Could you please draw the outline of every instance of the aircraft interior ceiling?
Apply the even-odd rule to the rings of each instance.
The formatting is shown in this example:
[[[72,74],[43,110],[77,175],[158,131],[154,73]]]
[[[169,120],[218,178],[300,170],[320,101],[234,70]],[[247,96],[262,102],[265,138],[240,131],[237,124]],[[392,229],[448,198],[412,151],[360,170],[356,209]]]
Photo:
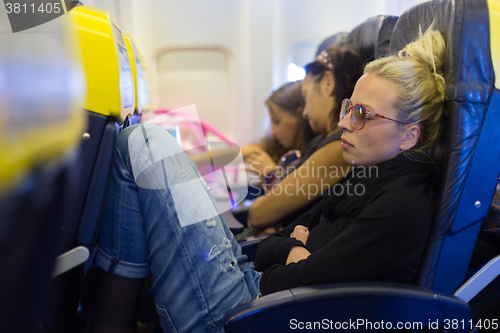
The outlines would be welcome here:
[[[317,47],[322,40],[335,33],[350,30],[367,19],[379,15],[399,15],[406,9],[417,3],[417,0],[360,0],[350,1],[328,0],[251,0],[170,1],[152,0],[90,0],[81,2],[110,11],[119,23],[122,30],[130,35],[144,55],[151,69],[153,101],[155,108],[174,109],[195,103],[199,114],[230,138],[243,145],[260,139],[267,133],[269,121],[264,102],[272,92],[288,80],[288,69],[291,62],[301,67],[312,61]]]

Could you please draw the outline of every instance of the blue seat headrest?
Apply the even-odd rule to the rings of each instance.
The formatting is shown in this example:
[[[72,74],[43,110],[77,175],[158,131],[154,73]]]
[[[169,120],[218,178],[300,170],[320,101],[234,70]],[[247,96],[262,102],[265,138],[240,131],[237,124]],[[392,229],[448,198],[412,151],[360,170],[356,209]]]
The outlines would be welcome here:
[[[323,51],[327,50],[330,47],[334,45],[341,45],[345,44],[345,43],[348,33],[344,32],[339,32],[329,37],[322,42],[319,46],[316,53],[316,57]]]
[[[348,35],[346,39],[346,43],[358,47],[365,55],[370,60],[376,59],[387,55],[389,52],[389,46],[392,33],[398,18],[397,16],[379,15],[379,16],[371,18],[354,28]]]
[[[431,1],[423,2],[411,8],[402,14],[395,27],[390,44],[391,53],[399,51],[407,44],[418,37],[419,25],[423,32],[434,22],[434,30],[439,30],[443,35],[446,45],[446,61],[444,71],[444,76],[447,86],[445,96],[446,100],[457,100],[483,103],[487,103],[491,95],[495,79],[491,58],[489,44],[489,21],[484,19],[488,17],[488,8],[484,0],[460,1]],[[467,8],[484,8],[484,15],[479,15],[477,10],[472,11]],[[476,15],[468,15],[464,18],[465,12],[476,13]],[[462,36],[474,36],[474,38],[463,39]]]

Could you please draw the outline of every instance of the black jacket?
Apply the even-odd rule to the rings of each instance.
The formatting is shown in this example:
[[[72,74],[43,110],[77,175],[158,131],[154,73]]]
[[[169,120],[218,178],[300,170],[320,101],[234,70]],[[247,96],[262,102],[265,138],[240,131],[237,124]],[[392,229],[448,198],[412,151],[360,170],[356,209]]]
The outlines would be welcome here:
[[[321,201],[294,222],[280,232],[271,235],[259,245],[254,262],[257,270],[264,271],[261,282],[261,293],[267,294],[281,290],[307,285],[356,281],[385,281],[405,283],[413,283],[429,232],[432,214],[432,200],[433,190],[429,182],[429,172],[418,163],[408,161],[401,156],[377,165],[377,174],[370,177],[357,177],[355,172],[349,174],[325,192]],[[293,246],[305,246],[312,253],[307,259],[285,266],[286,260],[290,251]],[[289,237],[297,224],[309,227],[310,233],[306,246],[299,241]],[[340,196],[340,188],[344,189],[344,193]],[[351,187],[351,195],[346,191]],[[366,190],[361,194],[362,186]]]

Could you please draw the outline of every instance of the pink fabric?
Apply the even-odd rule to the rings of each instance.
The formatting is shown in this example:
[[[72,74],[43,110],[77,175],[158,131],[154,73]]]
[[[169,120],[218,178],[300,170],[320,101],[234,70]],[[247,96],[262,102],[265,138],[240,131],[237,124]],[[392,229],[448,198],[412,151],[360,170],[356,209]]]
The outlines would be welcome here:
[[[229,139],[219,131],[216,128],[201,117],[197,117],[194,115],[185,112],[179,111],[172,111],[160,109],[161,110],[155,110],[154,113],[156,115],[168,114],[168,115],[173,117],[173,122],[175,119],[175,124],[179,124],[181,123],[188,122],[201,123],[202,131],[206,138],[207,132],[211,132],[222,140],[222,141],[230,143],[235,143]]]
[[[202,118],[186,112],[180,111],[173,111],[161,109],[155,110],[149,118],[143,118],[141,122],[153,123],[163,127],[179,125],[182,147],[187,154],[194,154],[207,152],[207,143],[206,139],[207,133],[211,133],[217,137],[222,141],[233,144],[236,144],[220,132],[212,125]],[[214,182],[211,166],[205,167],[197,167],[207,182]],[[238,178],[237,166],[232,165],[225,167],[226,172],[228,177],[234,178],[234,181],[237,182]]]

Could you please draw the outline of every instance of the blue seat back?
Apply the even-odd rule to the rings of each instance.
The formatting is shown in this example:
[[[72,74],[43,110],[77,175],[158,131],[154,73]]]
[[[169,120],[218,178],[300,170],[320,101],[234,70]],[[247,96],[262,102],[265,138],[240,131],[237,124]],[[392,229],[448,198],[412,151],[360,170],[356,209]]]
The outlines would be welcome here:
[[[109,12],[93,7],[84,5],[75,7],[67,16],[72,31],[76,34],[74,43],[80,46],[81,52],[79,59],[85,69],[87,88],[87,98],[80,105],[85,111],[87,118],[87,126],[80,145],[78,164],[80,168],[79,179],[75,183],[79,188],[78,195],[70,205],[74,214],[63,222],[61,228],[62,232],[58,254],[68,254],[74,249],[84,247],[90,251],[95,247],[103,217],[114,161],[116,142],[116,122],[122,122],[123,115],[133,112],[134,102],[133,80],[130,68],[130,60],[127,55],[127,49],[118,25],[113,17]],[[83,290],[84,272],[84,261],[78,261],[76,266],[56,277],[51,281],[50,295],[44,310],[40,326],[48,332],[68,332],[76,330],[79,302]]]
[[[71,203],[78,191],[76,177],[80,166],[75,163],[76,146],[81,139],[85,123],[84,114],[79,105],[85,94],[83,75],[73,60],[77,53],[65,37],[65,27],[55,24],[50,34],[15,34],[7,33],[0,35],[0,237],[0,331],[5,332],[34,332],[37,327],[54,269],[54,264],[62,231],[61,224],[73,216]]]
[[[330,47],[334,45],[341,45],[345,44],[345,43],[348,33],[344,32],[340,32],[333,35],[332,35],[324,40],[319,46],[316,53],[316,57],[323,51],[327,50]]]
[[[345,44],[349,45],[353,45],[359,48],[365,55],[369,61],[379,58],[388,54],[389,52],[389,45],[391,36],[395,25],[398,19],[398,16],[382,15],[377,16],[367,20],[353,29],[346,37]]]
[[[379,16],[371,18],[357,26],[349,33],[343,32],[337,33],[329,37],[322,42],[318,48],[316,56],[323,51],[334,45],[352,45],[358,47],[365,56],[368,61],[387,55],[389,52],[389,44],[393,29],[398,18],[397,16],[383,15],[379,15]]]
[[[439,291],[451,293],[460,286],[464,278],[483,218],[487,213],[493,196],[500,170],[500,133],[496,128],[500,118],[498,90],[495,86],[495,76],[490,47],[491,38],[490,15],[487,0],[434,0],[420,3],[403,13],[397,22],[393,32],[390,44],[390,52],[396,52],[418,35],[419,25],[424,32],[434,21],[434,28],[442,32],[447,46],[444,76],[446,81],[445,102],[447,113],[447,121],[445,127],[443,157],[438,166],[438,178],[435,216],[419,274],[419,284]]]

